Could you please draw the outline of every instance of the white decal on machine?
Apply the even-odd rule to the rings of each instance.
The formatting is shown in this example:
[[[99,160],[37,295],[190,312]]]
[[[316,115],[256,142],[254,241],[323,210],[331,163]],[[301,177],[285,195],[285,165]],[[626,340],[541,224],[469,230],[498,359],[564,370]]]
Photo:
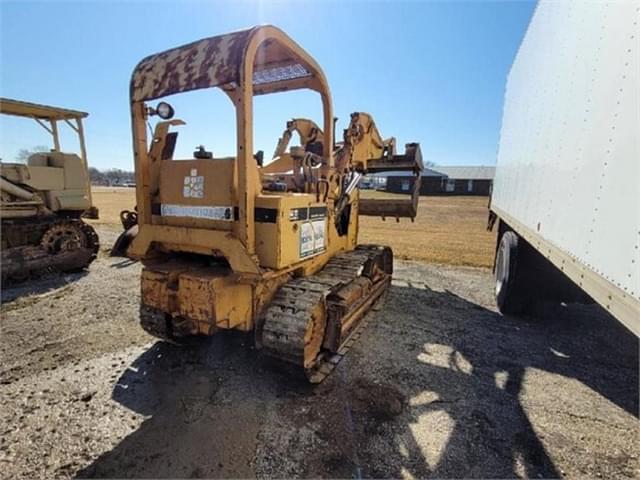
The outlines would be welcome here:
[[[326,226],[326,219],[309,222],[304,222],[300,223],[300,258],[303,258],[324,251],[326,247],[325,238]]]
[[[308,222],[303,222],[305,223],[300,224],[300,244],[299,248],[300,254],[300,258],[305,257],[313,253],[314,249],[314,234],[312,225]]]
[[[314,252],[319,252],[325,250],[325,239],[326,223],[326,219],[322,219],[311,222],[314,234]]]
[[[233,220],[232,207],[220,206],[195,206],[187,205],[161,204],[161,215],[164,216],[190,217],[229,221]]]
[[[196,168],[190,170],[190,175],[185,176],[184,179],[183,196],[186,198],[203,198],[204,194],[204,176],[198,176]]]

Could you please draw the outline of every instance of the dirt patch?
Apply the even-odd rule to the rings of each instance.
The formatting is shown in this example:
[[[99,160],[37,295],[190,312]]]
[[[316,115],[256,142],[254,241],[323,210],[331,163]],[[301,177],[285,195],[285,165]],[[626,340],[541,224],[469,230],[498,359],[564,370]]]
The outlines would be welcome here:
[[[406,400],[402,392],[390,385],[382,385],[370,382],[363,379],[358,379],[355,384],[350,386],[348,390],[351,398],[351,411],[376,424],[389,421],[400,414],[405,406]]]

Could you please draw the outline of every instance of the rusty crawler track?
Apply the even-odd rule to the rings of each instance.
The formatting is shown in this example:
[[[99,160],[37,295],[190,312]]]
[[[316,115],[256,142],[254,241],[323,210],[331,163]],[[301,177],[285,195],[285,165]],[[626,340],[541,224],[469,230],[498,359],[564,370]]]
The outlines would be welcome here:
[[[97,256],[99,248],[99,239],[93,227],[78,219],[67,219],[59,220],[48,218],[36,223],[7,221],[2,223],[2,229],[9,231],[3,233],[3,249],[0,261],[1,267],[1,276],[3,284],[9,285],[49,273],[78,270],[88,266]],[[71,241],[73,246],[62,246],[65,241]]]
[[[365,315],[388,288],[391,278],[390,268],[384,269],[385,254],[389,263],[391,254],[389,249],[385,247],[363,245],[358,247],[353,251],[342,254],[329,261],[325,268],[316,275],[294,279],[281,287],[264,314],[264,321],[257,335],[258,345],[267,355],[301,367],[311,383],[319,383],[328,376],[360,335]],[[331,308],[331,295],[347,286],[359,277],[371,277],[371,286],[366,295],[351,305],[342,319],[342,325],[352,325],[336,347],[331,349],[324,348],[328,312]]]

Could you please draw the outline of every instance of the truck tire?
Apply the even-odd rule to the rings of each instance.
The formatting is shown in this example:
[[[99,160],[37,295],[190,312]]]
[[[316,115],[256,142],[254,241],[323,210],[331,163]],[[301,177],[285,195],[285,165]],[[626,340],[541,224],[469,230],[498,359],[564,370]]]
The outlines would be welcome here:
[[[529,310],[532,300],[531,284],[524,260],[525,253],[520,246],[520,238],[514,231],[506,231],[501,237],[497,248],[495,266],[495,291],[497,307],[501,313],[507,315],[524,313]]]

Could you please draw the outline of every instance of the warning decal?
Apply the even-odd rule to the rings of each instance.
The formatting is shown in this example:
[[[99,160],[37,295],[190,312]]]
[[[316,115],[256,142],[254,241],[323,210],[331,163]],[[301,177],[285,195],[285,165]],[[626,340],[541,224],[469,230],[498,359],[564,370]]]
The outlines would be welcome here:
[[[314,236],[314,253],[320,252],[325,249],[325,237],[326,223],[326,219],[322,219],[311,222],[313,228]]]
[[[304,222],[300,224],[300,257],[303,258],[324,251],[326,247],[326,219]]]
[[[314,233],[313,229],[312,224],[308,222],[303,222],[305,223],[300,224],[300,245],[299,249],[301,258],[310,255],[314,252]]]

